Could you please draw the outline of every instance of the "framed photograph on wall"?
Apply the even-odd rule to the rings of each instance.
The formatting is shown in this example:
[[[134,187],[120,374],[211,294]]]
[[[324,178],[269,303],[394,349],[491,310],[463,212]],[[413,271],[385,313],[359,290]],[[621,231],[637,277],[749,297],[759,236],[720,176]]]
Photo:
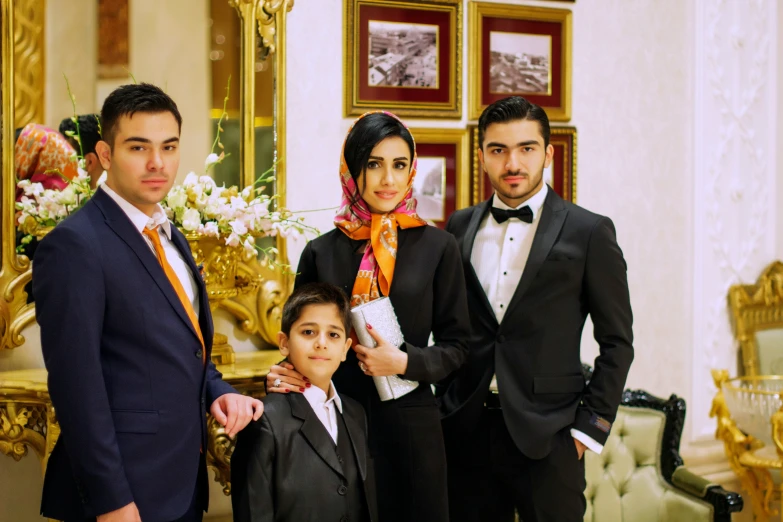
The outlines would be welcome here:
[[[416,144],[418,160],[416,177],[414,181],[413,194],[417,201],[417,212],[420,217],[433,223],[440,228],[444,228],[448,217],[456,210],[470,205],[469,181],[470,172],[469,165],[469,138],[468,131],[461,129],[440,129],[410,128]]]
[[[569,121],[571,116],[571,77],[572,15],[570,10],[476,2],[470,2],[469,7],[469,119],[477,119],[486,106],[502,98],[513,95],[520,95],[541,106],[545,109],[551,121]]]
[[[544,170],[544,181],[559,195],[565,200],[576,203],[577,151],[577,131],[575,127],[551,127],[550,142],[554,148],[553,160],[549,168]],[[494,193],[488,177],[484,172],[477,152],[478,146],[478,129],[477,125],[471,125],[469,129],[471,142],[471,177],[470,181],[471,201],[472,205],[482,202]]]
[[[359,115],[371,109],[385,109],[403,117],[440,118],[462,118],[462,0],[345,0],[344,53],[344,107],[346,116]]]

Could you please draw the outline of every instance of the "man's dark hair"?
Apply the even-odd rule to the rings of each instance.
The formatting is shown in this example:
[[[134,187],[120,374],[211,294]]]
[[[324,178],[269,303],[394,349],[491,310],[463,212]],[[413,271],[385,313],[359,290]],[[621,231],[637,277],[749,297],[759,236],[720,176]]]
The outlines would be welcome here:
[[[136,112],[152,113],[170,112],[175,118],[181,132],[182,118],[175,102],[165,92],[155,85],[145,83],[124,85],[114,90],[105,100],[102,108],[100,117],[102,125],[103,140],[113,147],[118,123],[122,116],[132,117]]]
[[[480,117],[478,125],[479,141],[479,148],[483,149],[484,143],[484,137],[488,126],[494,123],[504,123],[521,120],[538,121],[541,134],[544,139],[544,147],[548,146],[550,139],[550,126],[548,117],[545,111],[539,106],[530,102],[524,98],[519,96],[511,96],[497,101],[485,108]]]
[[[304,307],[311,305],[333,304],[337,307],[339,315],[345,328],[346,336],[350,333],[350,306],[348,298],[342,290],[333,284],[325,283],[308,283],[296,289],[288,299],[283,307],[281,331],[289,336],[293,324],[300,318]]]
[[[95,147],[96,143],[101,140],[100,119],[100,115],[96,114],[77,115],[77,120],[79,125],[78,134],[81,139],[81,151],[82,155],[96,152]],[[76,123],[70,117],[62,120],[58,129],[59,133],[63,135],[74,148],[77,152],[80,152],[80,146],[76,139],[77,131]],[[73,132],[73,136],[68,135]]]

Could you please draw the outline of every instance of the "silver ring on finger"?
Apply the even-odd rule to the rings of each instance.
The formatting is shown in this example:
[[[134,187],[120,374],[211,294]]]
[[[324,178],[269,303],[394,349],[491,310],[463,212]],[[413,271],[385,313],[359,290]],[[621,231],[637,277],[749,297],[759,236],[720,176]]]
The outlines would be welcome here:
[[[367,372],[368,369],[367,366],[364,364],[365,363],[360,361],[359,364],[360,369],[364,372]]]
[[[280,378],[276,378],[273,383],[273,387],[280,387],[280,386],[282,382]]]

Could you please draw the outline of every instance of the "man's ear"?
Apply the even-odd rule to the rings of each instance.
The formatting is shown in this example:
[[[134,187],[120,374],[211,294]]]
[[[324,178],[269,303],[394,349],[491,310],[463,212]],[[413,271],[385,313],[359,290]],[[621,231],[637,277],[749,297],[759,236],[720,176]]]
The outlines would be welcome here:
[[[85,164],[86,170],[90,170],[93,166],[99,163],[99,160],[97,154],[93,152],[89,152],[84,155]]]
[[[486,172],[486,168],[484,166],[483,155],[483,151],[481,147],[479,147],[478,149],[477,147],[478,158],[483,171]]]
[[[279,350],[282,355],[286,357],[289,355],[289,349],[288,344],[289,338],[284,332],[280,331],[277,335]]]
[[[95,147],[96,151],[97,158],[100,162],[103,169],[108,171],[111,167],[111,148],[109,144],[102,140],[97,142]]]
[[[552,162],[553,157],[554,153],[554,148],[552,144],[551,143],[547,146],[546,151],[545,162],[544,166],[545,168],[549,168]]]

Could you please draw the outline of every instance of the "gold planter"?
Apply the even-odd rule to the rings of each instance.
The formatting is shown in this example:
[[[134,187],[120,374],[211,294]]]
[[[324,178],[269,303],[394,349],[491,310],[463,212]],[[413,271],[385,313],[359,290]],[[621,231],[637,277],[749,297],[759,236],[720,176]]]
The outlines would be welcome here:
[[[223,301],[233,298],[239,295],[253,291],[258,288],[259,280],[238,274],[238,268],[245,255],[245,250],[241,245],[235,247],[227,246],[223,237],[217,238],[188,233],[186,237],[197,265],[201,268],[203,277],[207,288],[210,308],[213,313]],[[223,364],[232,364],[236,360],[234,350],[228,342],[228,338],[223,334],[215,332],[213,339],[211,358],[216,365]]]

